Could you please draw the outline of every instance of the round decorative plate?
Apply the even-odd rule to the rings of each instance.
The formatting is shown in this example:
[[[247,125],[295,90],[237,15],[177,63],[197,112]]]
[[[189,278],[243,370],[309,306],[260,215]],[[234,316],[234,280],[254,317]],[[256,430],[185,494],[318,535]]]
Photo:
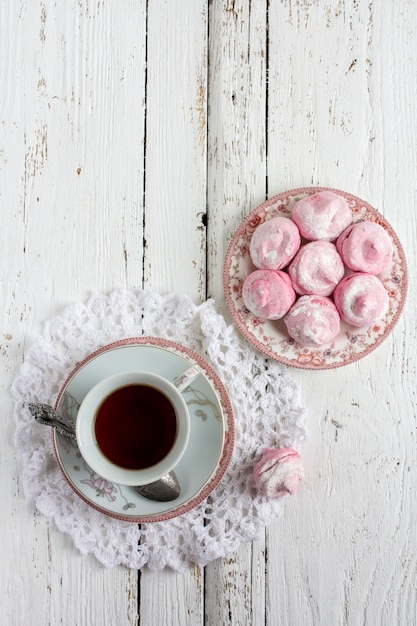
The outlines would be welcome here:
[[[384,341],[395,325],[402,311],[407,291],[407,268],[403,248],[397,236],[389,224],[378,211],[362,200],[346,192],[321,187],[297,189],[285,192],[271,198],[253,210],[240,225],[229,244],[224,267],[224,289],[226,301],[235,324],[248,341],[268,357],[288,365],[309,369],[324,369],[340,367],[353,362],[367,355]],[[348,202],[353,214],[353,222],[368,221],[375,221],[384,228],[392,240],[393,246],[393,258],[391,266],[378,276],[384,285],[389,295],[389,307],[384,317],[368,327],[358,328],[341,322],[340,332],[333,342],[317,348],[304,347],[296,343],[288,334],[283,320],[272,321],[260,319],[247,310],[242,299],[242,285],[247,275],[256,269],[251,260],[249,250],[250,241],[254,231],[260,224],[271,218],[279,215],[291,218],[293,205],[300,199],[326,189],[343,196]]]
[[[190,410],[191,424],[190,437],[187,449],[175,470],[181,485],[181,495],[173,502],[155,502],[138,495],[133,489],[107,481],[96,474],[84,461],[75,442],[54,432],[53,439],[56,458],[63,473],[70,486],[83,500],[96,509],[115,518],[133,522],[149,522],[167,520],[187,512],[208,497],[224,475],[232,454],[234,442],[234,418],[230,400],[223,384],[211,366],[195,352],[174,342],[157,338],[144,337],[119,341],[96,351],[76,366],[60,390],[55,406],[57,412],[75,422],[79,406],[89,390],[103,378],[122,371],[145,369],[173,381],[181,376],[191,365],[197,367],[201,373],[181,392]]]

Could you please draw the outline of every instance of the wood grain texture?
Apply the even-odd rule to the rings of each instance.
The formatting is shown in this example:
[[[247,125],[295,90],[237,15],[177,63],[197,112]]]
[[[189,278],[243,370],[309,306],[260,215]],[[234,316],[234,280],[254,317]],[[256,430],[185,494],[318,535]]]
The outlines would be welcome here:
[[[146,146],[145,209],[144,220],[144,286],[163,293],[173,291],[189,295],[196,303],[206,300],[206,230],[205,226],[206,200],[207,17],[206,2],[192,0],[171,2],[161,0],[149,3],[147,35]],[[140,579],[140,603],[141,625],[164,623],[198,625],[203,623],[203,572],[196,565],[183,575],[164,571],[160,573],[144,571]]]
[[[92,290],[133,285],[133,275],[142,273],[141,239],[130,235],[135,230],[142,201],[146,6],[140,2],[131,2],[129,14],[118,16],[109,5],[81,3],[64,10],[54,3],[1,3],[1,72],[7,95],[1,106],[2,157],[1,210],[6,229],[2,229],[1,244],[3,259],[1,280],[4,352],[1,360],[3,405],[8,419],[2,421],[2,440],[7,443],[1,453],[2,492],[5,508],[2,518],[2,595],[1,622],[7,624],[107,624],[116,615],[123,614],[127,625],[137,623],[137,575],[120,569],[105,571],[80,558],[69,539],[61,536],[48,520],[38,515],[24,499],[19,477],[19,463],[13,447],[12,409],[8,389],[26,350],[44,322],[72,301],[86,298]],[[128,118],[134,101],[137,115]]]
[[[371,356],[342,370],[321,373],[318,381],[315,373],[295,372],[310,410],[311,441],[305,452],[308,476],[298,503],[290,502],[289,517],[267,530],[267,585],[272,624],[414,624],[416,619],[415,589],[408,584],[409,568],[415,571],[416,552],[410,540],[410,507],[415,505],[410,469],[415,462],[414,373],[407,374],[403,365],[407,346],[414,341],[415,327],[406,310],[393,335]],[[287,189],[308,182],[352,190],[378,208],[396,229],[405,246],[411,268],[414,256],[406,231],[416,233],[415,212],[404,208],[415,203],[415,154],[410,153],[417,120],[410,120],[409,91],[415,89],[415,81],[407,79],[406,55],[415,55],[415,28],[410,30],[410,20],[415,21],[415,10],[378,11],[375,4],[336,3],[327,13],[312,2],[292,12],[286,4],[270,6],[270,66],[269,107],[270,131],[286,139],[279,149],[276,143],[268,141],[268,170],[271,177],[283,163]],[[291,99],[281,99],[282,82],[275,59],[282,58],[292,68]],[[403,182],[395,172],[402,141],[408,157],[403,164]],[[303,59],[294,53],[294,42],[304,50]],[[273,593],[284,576],[283,594]],[[278,619],[284,601],[286,609]],[[410,139],[403,137],[409,127]],[[287,547],[283,553],[279,548],[282,543]],[[321,31],[323,40],[313,35]],[[408,305],[416,295],[410,293]],[[292,507],[303,512],[299,517]],[[405,86],[396,90],[394,84]]]
[[[417,626],[416,456],[417,373],[416,288],[412,276],[416,264],[417,122],[417,2],[409,0],[390,3],[350,0],[256,0],[128,0],[121,6],[104,0],[57,3],[50,0],[0,3],[0,153],[1,267],[0,391],[2,406],[0,461],[1,528],[0,623],[10,625],[100,624],[194,626],[242,625],[265,626]],[[84,555],[24,498],[19,458],[14,448],[10,384],[43,322],[73,302],[85,300],[92,291],[144,287],[187,294],[198,303],[213,295],[218,309],[226,315],[222,281],[223,259],[231,236],[243,217],[267,196],[310,183],[344,189],[363,198],[383,213],[404,243],[411,278],[405,310],[395,330],[376,351],[355,364],[332,371],[293,370],[309,412],[310,441],[303,450],[307,475],[296,497],[286,500],[283,514],[258,540],[203,568],[193,566],[184,574],[103,568],[91,557]]]
[[[221,259],[225,257],[228,241],[241,220],[253,206],[264,200],[266,193],[266,2],[251,3],[246,0],[232,2],[212,2],[210,6],[209,91],[208,160],[208,280],[209,294],[216,298],[219,310],[227,316],[224,306]],[[264,623],[263,558],[258,565],[259,551],[249,544],[241,547],[237,554],[227,559],[206,566],[206,624],[232,624],[240,625]],[[253,593],[260,578],[261,594]]]
[[[208,282],[210,295],[216,298],[220,307],[224,310],[222,267],[219,258],[224,259],[229,241],[243,217],[266,197],[266,110],[267,4],[263,1],[252,3],[246,0],[236,0],[224,2],[214,0],[210,4],[209,83],[208,170]]]
[[[148,24],[146,151],[146,190],[144,277],[146,286],[162,292],[175,291],[187,294],[198,302],[206,300],[206,228],[206,162],[207,122],[206,118],[207,98],[207,3],[203,0],[173,1],[161,0],[149,3]]]

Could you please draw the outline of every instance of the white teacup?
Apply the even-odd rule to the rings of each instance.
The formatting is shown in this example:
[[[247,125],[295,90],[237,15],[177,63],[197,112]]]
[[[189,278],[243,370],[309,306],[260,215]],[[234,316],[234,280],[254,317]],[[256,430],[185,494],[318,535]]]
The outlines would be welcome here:
[[[79,449],[87,464],[100,476],[112,482],[128,486],[144,485],[158,480],[173,469],[180,460],[186,449],[188,443],[190,430],[190,420],[188,408],[180,391],[173,383],[158,375],[147,372],[128,371],[111,376],[101,381],[90,390],[82,402],[76,418],[76,436]]]

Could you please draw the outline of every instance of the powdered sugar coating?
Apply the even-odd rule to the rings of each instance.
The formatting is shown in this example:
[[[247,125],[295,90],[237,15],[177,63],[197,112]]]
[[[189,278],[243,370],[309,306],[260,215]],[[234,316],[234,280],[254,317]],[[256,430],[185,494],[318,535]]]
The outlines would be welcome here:
[[[293,258],[300,247],[301,241],[299,230],[295,223],[288,218],[279,216],[274,217],[259,225],[254,232],[250,244],[250,254],[254,265],[260,269],[279,270],[285,267]]]
[[[335,287],[344,276],[345,270],[343,262],[334,244],[323,240],[317,240],[302,246],[289,266],[288,270],[294,290],[301,295],[315,295],[330,296],[333,292]]]
[[[389,297],[389,306],[385,315],[374,325],[361,329],[348,328],[345,323],[341,324],[341,330],[330,346],[306,347],[302,346],[289,337],[284,322],[264,321],[252,315],[244,305],[241,295],[243,281],[253,268],[249,252],[249,244],[255,229],[259,224],[278,215],[291,216],[294,205],[297,201],[319,191],[325,191],[324,187],[309,187],[300,189],[291,189],[269,198],[250,212],[242,222],[232,237],[226,255],[223,276],[224,292],[228,309],[236,326],[249,342],[270,359],[278,361],[292,367],[314,370],[323,370],[343,367],[359,360],[370,354],[381,345],[395,328],[403,310],[408,288],[408,276],[407,263],[402,245],[395,231],[385,218],[365,200],[342,190],[330,189],[334,193],[342,196],[347,200],[355,222],[372,221],[381,224],[392,240],[394,249],[392,263],[379,277],[387,290]]]
[[[255,315],[264,319],[269,319],[274,320],[279,319],[285,315],[296,299],[296,295],[291,283],[290,277],[285,273],[280,271],[266,270],[256,270],[247,276],[242,287],[242,296],[245,306]]]
[[[320,346],[331,342],[338,335],[340,328],[340,316],[333,302],[328,297],[320,296],[306,295],[300,297],[297,301],[291,308],[284,319],[288,334],[299,344],[305,346]]]
[[[393,249],[393,245],[391,239],[382,226],[374,222],[368,221],[354,224],[348,227],[339,237],[336,244],[337,249],[347,267],[357,272],[363,272],[375,275],[384,271],[392,263]]]
[[[298,227],[301,234],[306,240],[335,240],[352,222],[353,217],[352,212],[345,198],[330,191],[324,190],[313,194],[304,198],[295,203],[292,214],[292,219]]]
[[[386,313],[389,302],[388,294],[381,281],[374,275],[363,273],[356,273],[348,276],[343,279],[336,288],[334,294],[334,301],[341,317],[347,323],[357,327],[361,327],[371,324],[379,319]]]
[[[304,469],[302,460],[297,451],[291,448],[274,449],[268,448],[264,450],[261,460],[255,466],[253,472],[254,481],[260,491],[268,497],[273,498],[296,493],[300,482],[304,476]]]

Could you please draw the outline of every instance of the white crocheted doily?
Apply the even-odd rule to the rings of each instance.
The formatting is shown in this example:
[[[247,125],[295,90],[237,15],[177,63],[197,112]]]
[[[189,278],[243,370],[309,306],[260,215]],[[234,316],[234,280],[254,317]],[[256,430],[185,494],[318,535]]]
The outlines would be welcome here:
[[[16,423],[15,443],[22,456],[22,480],[26,497],[33,500],[38,510],[55,521],[58,528],[72,537],[74,543],[83,554],[91,553],[106,566],[124,565],[135,570],[147,566],[154,570],[170,567],[182,572],[190,562],[204,565],[216,558],[230,555],[242,543],[257,539],[265,526],[277,517],[283,505],[283,498],[271,500],[257,492],[252,475],[253,467],[266,447],[298,447],[306,438],[305,409],[300,406],[299,388],[285,367],[267,359],[250,345],[216,311],[212,300],[197,306],[187,297],[169,294],[162,296],[149,291],[118,290],[108,294],[94,293],[87,302],[70,306],[60,315],[46,322],[43,333],[30,348],[11,389],[15,403],[14,415]],[[198,353],[209,362],[225,384],[233,406],[235,418],[235,446],[229,467],[210,497],[210,508],[205,501],[192,510],[174,519],[140,525],[115,519],[90,507],[70,488],[56,462],[49,430],[36,424],[26,406],[28,402],[54,403],[60,388],[76,364],[101,347],[118,340],[143,335],[174,340]]]

